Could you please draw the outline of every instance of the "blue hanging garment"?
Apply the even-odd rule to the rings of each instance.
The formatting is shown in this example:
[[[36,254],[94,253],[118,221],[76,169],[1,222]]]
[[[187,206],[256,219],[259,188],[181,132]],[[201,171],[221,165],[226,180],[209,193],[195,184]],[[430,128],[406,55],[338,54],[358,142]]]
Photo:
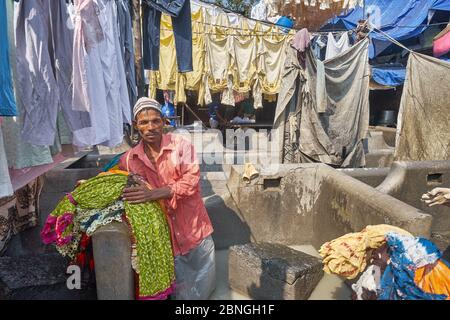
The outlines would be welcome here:
[[[8,49],[8,35],[7,26],[6,5],[6,1],[0,1],[0,116],[17,116],[17,111],[12,83],[11,72]]]

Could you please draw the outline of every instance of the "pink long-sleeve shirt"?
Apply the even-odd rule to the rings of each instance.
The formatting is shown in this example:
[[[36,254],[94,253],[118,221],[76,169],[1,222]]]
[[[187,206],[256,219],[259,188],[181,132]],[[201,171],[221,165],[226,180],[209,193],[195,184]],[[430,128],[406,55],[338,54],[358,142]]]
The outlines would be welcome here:
[[[178,135],[168,134],[163,134],[161,145],[161,149],[154,166],[145,153],[143,141],[123,155],[120,160],[119,168],[141,176],[154,188],[169,186],[173,194],[172,198],[165,200],[171,234],[172,244],[175,255],[183,255],[187,253],[213,232],[213,228],[202,199],[200,185],[200,171],[194,147],[190,142]]]

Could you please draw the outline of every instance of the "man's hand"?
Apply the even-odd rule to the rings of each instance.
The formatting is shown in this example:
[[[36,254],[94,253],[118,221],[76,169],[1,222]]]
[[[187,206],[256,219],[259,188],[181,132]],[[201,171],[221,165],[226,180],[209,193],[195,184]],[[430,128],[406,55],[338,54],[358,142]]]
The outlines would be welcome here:
[[[138,180],[139,186],[124,188],[122,195],[122,200],[130,202],[128,203],[134,204],[143,203],[157,200],[169,198],[172,196],[171,190],[168,186],[160,188],[155,189],[151,189],[143,182]]]

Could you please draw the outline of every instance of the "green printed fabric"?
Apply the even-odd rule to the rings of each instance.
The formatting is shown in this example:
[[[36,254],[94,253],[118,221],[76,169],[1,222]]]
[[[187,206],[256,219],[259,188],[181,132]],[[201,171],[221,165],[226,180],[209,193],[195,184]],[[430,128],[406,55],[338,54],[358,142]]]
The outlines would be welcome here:
[[[175,279],[174,264],[169,227],[163,210],[157,201],[140,204],[130,204],[124,201],[125,213],[130,225],[136,242],[137,264],[136,271],[139,275],[139,298],[144,298],[154,296],[170,289]],[[121,204],[120,198],[123,189],[127,183],[127,176],[123,174],[110,174],[93,177],[76,188],[71,194],[77,205],[72,204],[67,196],[60,202],[50,216],[57,217],[73,213],[73,221],[65,229],[62,235],[72,240],[68,243],[56,246],[60,253],[73,259],[76,255],[82,232],[86,230],[86,223],[92,215],[108,213],[115,215],[114,209],[120,208]]]

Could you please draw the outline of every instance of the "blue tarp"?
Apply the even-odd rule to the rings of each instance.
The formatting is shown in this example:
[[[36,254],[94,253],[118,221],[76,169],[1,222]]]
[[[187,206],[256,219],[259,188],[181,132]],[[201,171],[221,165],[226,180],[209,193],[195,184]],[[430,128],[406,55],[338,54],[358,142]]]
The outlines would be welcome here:
[[[381,66],[372,66],[372,79],[379,84],[387,86],[396,86],[403,85],[406,75],[406,68],[402,66],[395,66],[383,65]],[[442,57],[439,59],[450,63],[450,58]]]
[[[406,74],[406,69],[403,67],[399,67],[382,66],[378,67],[372,67],[372,79],[379,84],[387,86],[398,86],[403,84],[405,80]]]
[[[420,35],[426,28],[426,24],[428,20],[429,11],[433,9],[446,10],[450,10],[450,1],[446,0],[398,0],[394,1],[390,0],[366,0],[365,13],[371,12],[372,19],[376,22],[376,17],[379,13],[379,29],[398,41],[409,39]],[[329,21],[329,25],[335,25],[343,26],[348,30],[356,28],[358,21],[364,17],[364,10],[360,6]],[[369,57],[372,58],[376,57],[392,44],[385,36],[373,31],[369,36],[372,40],[370,48]]]
[[[436,0],[431,9],[438,10],[446,11],[450,11],[450,1],[448,0]]]

